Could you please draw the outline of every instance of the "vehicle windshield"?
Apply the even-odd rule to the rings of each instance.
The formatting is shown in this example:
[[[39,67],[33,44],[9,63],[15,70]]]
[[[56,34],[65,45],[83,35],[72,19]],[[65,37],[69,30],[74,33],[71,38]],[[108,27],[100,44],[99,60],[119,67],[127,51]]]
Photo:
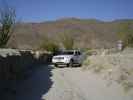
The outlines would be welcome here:
[[[58,55],[73,55],[75,53],[72,51],[61,51],[63,52],[59,52]]]

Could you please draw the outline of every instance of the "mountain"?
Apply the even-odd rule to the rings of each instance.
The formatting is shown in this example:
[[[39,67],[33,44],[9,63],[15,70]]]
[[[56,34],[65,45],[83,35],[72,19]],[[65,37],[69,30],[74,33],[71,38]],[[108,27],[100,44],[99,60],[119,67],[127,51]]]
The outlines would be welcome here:
[[[60,35],[64,33],[64,32],[73,37],[75,43],[75,47],[80,48],[108,48],[115,47],[118,40],[117,32],[118,32],[120,24],[122,24],[126,22],[131,22],[133,26],[133,20],[128,20],[124,19],[122,20],[118,20],[107,22],[97,20],[93,19],[83,19],[71,18],[67,18],[65,19],[61,19],[54,21],[50,21],[38,23],[22,23],[24,22],[17,23],[13,34],[9,42],[9,46],[14,48],[27,49],[35,49],[39,47],[43,40],[45,42],[44,37],[47,36],[51,39],[52,39],[58,43],[59,43],[60,39]]]

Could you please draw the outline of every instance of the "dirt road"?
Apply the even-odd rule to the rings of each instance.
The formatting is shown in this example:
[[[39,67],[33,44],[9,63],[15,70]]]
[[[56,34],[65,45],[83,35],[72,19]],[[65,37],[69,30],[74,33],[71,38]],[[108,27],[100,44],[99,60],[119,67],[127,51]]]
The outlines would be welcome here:
[[[33,73],[33,75],[28,78],[29,79],[24,80],[19,84],[15,87],[16,91],[16,93],[14,94],[7,95],[5,100],[7,99],[8,100],[133,100],[133,95],[130,91],[130,93],[125,93],[122,88],[121,86],[116,83],[112,83],[111,85],[106,85],[108,84],[107,80],[104,80],[99,76],[89,71],[84,71],[80,68],[52,68],[52,66],[44,66],[40,68],[40,69]]]

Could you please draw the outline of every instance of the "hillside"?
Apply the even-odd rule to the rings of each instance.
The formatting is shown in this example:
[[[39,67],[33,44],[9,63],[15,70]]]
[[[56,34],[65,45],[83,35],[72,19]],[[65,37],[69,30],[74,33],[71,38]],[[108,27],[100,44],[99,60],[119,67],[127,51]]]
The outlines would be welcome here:
[[[118,39],[117,33],[119,28],[119,25],[126,22],[132,22],[133,25],[133,20],[117,20],[110,22],[105,22],[93,19],[83,19],[69,18],[67,19],[62,19],[54,21],[45,22],[39,23],[17,23],[14,33],[9,43],[9,46],[14,48],[29,49],[33,49],[38,48],[41,42],[44,41],[44,36],[48,35],[48,36],[53,39],[59,43],[60,41],[60,37],[59,39],[60,34],[64,33],[65,32],[73,37],[75,42],[75,47],[82,48],[95,48],[108,47],[106,48],[114,47],[116,44],[116,42]]]

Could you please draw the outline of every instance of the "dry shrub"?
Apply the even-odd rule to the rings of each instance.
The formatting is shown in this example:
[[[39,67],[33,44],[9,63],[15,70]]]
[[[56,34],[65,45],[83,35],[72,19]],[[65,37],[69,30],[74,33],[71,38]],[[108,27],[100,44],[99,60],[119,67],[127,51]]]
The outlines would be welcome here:
[[[129,92],[132,88],[133,90],[133,66],[132,68],[133,62],[132,63],[133,57],[133,55],[129,54],[124,52],[125,53],[118,53],[112,54],[101,56],[102,55],[97,55],[89,56],[86,60],[84,64],[86,64],[83,67],[84,70],[90,70],[94,72],[99,74],[102,77],[110,82],[115,82],[121,85],[123,88],[125,92]]]
[[[41,44],[40,49],[47,50],[45,51],[51,52],[55,52],[59,50],[59,46],[56,42],[56,41],[51,38],[45,36],[43,42]]]

